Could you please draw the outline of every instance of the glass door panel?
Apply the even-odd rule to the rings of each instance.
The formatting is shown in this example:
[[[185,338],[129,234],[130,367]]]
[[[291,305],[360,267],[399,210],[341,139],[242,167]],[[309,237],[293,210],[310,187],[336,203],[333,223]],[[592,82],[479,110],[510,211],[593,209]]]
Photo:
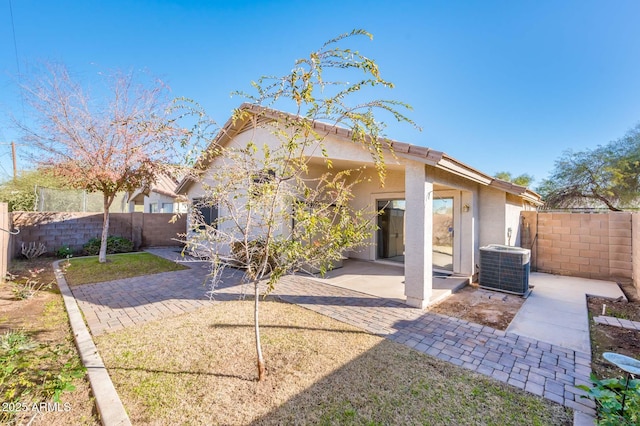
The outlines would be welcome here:
[[[453,271],[453,237],[454,233],[453,224],[453,197],[436,198],[433,203],[433,231],[432,235],[433,253],[433,267],[449,271]]]
[[[377,203],[377,210],[383,212],[378,216],[377,223],[378,227],[377,250],[377,258],[400,262],[404,262],[404,238],[405,228],[404,224],[405,200],[379,200]]]

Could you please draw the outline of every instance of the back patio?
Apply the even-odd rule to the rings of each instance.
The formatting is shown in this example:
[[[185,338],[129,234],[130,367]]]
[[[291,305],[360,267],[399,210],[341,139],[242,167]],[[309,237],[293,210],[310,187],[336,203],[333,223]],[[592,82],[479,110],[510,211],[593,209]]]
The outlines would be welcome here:
[[[577,292],[572,278],[533,274],[536,288],[528,300],[534,308],[523,312],[523,323],[538,325],[543,334],[537,337],[532,336],[529,331],[510,327],[506,332],[410,307],[393,297],[383,297],[362,293],[354,288],[367,283],[368,289],[377,288],[394,296],[402,293],[402,268],[391,265],[382,265],[371,262],[351,261],[341,270],[334,271],[322,279],[299,276],[285,277],[272,294],[277,297],[406,345],[419,351],[499,380],[582,412],[593,413],[593,403],[580,397],[581,393],[574,385],[588,384],[591,356],[588,348],[574,347],[571,343],[553,339],[563,323],[571,335],[580,317],[587,324],[586,309],[579,307],[586,304],[584,292]],[[239,283],[240,273],[232,270],[218,289],[214,300],[208,300],[204,286],[208,270],[202,262],[191,262],[189,270],[166,273],[76,287],[72,290],[94,335],[116,330],[194,310],[207,305],[243,297],[246,289]],[[610,283],[588,280],[590,293],[618,288]],[[150,250],[155,254],[174,260],[180,260],[179,254],[171,250]],[[566,311],[577,320],[568,323],[562,319]],[[560,324],[549,324],[549,317],[557,318]],[[434,278],[444,283],[448,283],[449,278]],[[615,293],[604,293],[605,297],[616,297]],[[450,292],[451,288],[440,288],[441,292]]]

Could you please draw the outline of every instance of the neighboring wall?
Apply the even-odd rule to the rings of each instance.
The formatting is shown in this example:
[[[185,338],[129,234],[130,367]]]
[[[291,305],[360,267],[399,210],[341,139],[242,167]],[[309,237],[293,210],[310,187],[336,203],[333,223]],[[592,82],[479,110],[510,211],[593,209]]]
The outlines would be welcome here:
[[[521,227],[521,246],[532,250],[532,270],[557,274],[599,279],[631,281],[633,274],[632,231],[632,216],[637,223],[637,214],[626,212],[594,213],[567,213],[523,212]]]
[[[70,246],[72,250],[79,252],[87,241],[94,237],[100,237],[102,231],[103,217],[101,213],[13,212],[13,227],[20,229],[20,233],[14,237],[14,256],[20,255],[21,243],[38,242],[45,244],[49,253],[53,253],[58,249],[64,246]],[[184,215],[174,223],[168,223],[174,215],[170,214],[120,213],[110,213],[109,235],[124,237],[133,241],[136,248],[154,246],[176,246],[181,245],[173,239],[186,230],[186,219]]]
[[[632,215],[632,245],[633,267],[633,280],[635,288],[638,292],[638,296],[640,296],[640,213],[636,213]]]

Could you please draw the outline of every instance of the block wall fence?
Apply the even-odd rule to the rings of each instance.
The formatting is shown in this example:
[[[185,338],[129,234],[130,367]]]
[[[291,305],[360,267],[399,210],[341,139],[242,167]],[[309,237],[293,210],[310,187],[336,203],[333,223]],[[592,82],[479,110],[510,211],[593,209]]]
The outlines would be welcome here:
[[[640,268],[640,213],[620,212],[596,213],[553,213],[532,211],[521,213],[521,246],[532,251],[531,268],[535,271],[597,279],[632,282],[639,288]]]
[[[37,242],[45,244],[49,253],[54,253],[59,248],[67,245],[76,252],[80,252],[84,244],[93,237],[100,237],[102,230],[103,217],[102,213],[52,212],[12,212],[12,227],[20,230],[19,234],[13,236],[13,243],[9,245],[14,258],[21,254],[21,243]],[[186,230],[186,215],[181,216],[175,223],[169,223],[174,214],[168,213],[110,213],[109,235],[124,237],[132,241],[135,248],[158,246],[181,246],[176,240],[179,234],[184,234]]]
[[[589,278],[628,282],[633,282],[640,296],[640,213],[619,212],[599,213],[552,213],[531,211],[522,213],[520,226],[521,247],[531,249],[531,269],[535,271]],[[6,212],[6,203],[0,203],[0,272],[6,269],[9,259],[19,256],[22,242],[42,242],[51,254],[64,245],[68,245],[75,251],[81,251],[83,245],[91,238],[100,236],[102,227],[102,213]],[[138,213],[111,213],[110,218],[110,235],[121,236],[132,240],[136,248],[156,246],[181,246],[176,239],[186,231],[186,217],[182,216],[174,223],[170,223],[173,214]],[[5,231],[20,229],[19,234],[11,236]]]
[[[8,203],[0,203],[0,275],[0,280],[4,279],[7,274],[8,265],[11,259],[12,252],[9,247],[11,239],[11,225],[10,214],[8,211]]]

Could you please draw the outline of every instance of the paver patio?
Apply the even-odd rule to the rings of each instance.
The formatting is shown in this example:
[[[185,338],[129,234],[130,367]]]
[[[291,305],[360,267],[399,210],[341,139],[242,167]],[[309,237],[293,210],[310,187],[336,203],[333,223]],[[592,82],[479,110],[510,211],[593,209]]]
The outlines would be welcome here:
[[[302,277],[285,277],[273,293],[280,298],[411,347],[419,351],[488,376],[582,412],[594,414],[593,401],[579,397],[584,393],[574,386],[589,383],[591,353],[581,352],[461,320],[419,310],[393,300],[385,299],[322,283]],[[189,270],[166,273],[74,287],[73,292],[91,330],[94,335],[194,310],[220,301],[236,299],[249,289],[238,284],[240,275],[238,271],[230,271],[216,292],[216,301],[211,301],[206,294],[206,263],[194,262]],[[149,250],[156,254],[175,260],[178,254],[168,250]]]

